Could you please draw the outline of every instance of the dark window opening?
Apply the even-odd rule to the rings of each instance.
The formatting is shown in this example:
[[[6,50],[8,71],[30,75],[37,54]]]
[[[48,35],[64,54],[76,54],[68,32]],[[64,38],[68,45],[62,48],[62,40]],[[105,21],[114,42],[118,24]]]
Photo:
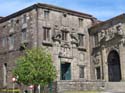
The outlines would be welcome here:
[[[62,40],[63,40],[67,41],[68,37],[68,32],[64,31],[62,31]]]
[[[66,17],[67,17],[67,14],[64,13],[63,16]]]
[[[61,66],[61,80],[71,80],[71,68],[70,63],[62,63]]]
[[[100,67],[96,67],[96,74],[97,80],[100,79],[101,79],[101,74]]]

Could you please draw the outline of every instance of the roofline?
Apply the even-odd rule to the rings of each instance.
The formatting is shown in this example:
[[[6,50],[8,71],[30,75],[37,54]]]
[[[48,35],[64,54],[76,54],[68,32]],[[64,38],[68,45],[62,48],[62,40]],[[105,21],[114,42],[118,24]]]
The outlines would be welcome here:
[[[80,12],[68,9],[67,9],[60,7],[52,5],[40,3],[36,4],[38,5],[38,7],[51,9],[56,11],[65,12],[72,14],[76,14],[80,16],[81,15],[83,17],[88,17],[89,18],[94,17],[92,15]]]
[[[64,8],[51,5],[47,4],[39,3],[36,4],[32,5],[19,11],[14,13],[2,18],[1,20],[0,18],[0,23],[2,23],[10,19],[20,15],[24,13],[32,10],[32,9],[39,8],[47,8],[48,9],[57,11],[66,13],[77,16],[86,18],[91,19],[95,18],[91,15],[76,11],[70,10],[71,9],[66,9]]]
[[[124,13],[122,14],[121,14],[117,16],[107,20],[97,24],[93,25],[90,29],[103,25],[108,22],[113,21],[111,20],[117,19],[121,17],[125,17],[125,13]]]
[[[0,18],[0,23],[2,23],[10,19],[20,15],[33,9],[36,8],[36,4],[33,5],[28,7],[16,12],[5,17],[1,19]]]

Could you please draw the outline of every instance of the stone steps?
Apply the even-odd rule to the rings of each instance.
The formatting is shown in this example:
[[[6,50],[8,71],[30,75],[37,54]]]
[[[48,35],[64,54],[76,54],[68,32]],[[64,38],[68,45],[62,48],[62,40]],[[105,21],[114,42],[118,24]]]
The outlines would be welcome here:
[[[106,82],[105,85],[105,89],[104,90],[108,93],[108,92],[111,93],[125,93],[125,82]]]

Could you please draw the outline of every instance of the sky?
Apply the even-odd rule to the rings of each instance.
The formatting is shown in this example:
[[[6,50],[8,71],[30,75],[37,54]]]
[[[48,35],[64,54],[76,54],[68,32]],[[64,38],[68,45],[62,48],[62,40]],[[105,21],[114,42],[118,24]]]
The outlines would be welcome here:
[[[58,6],[61,7],[73,10],[85,13],[93,15],[93,16],[102,21],[104,21],[121,14],[124,13],[125,13],[125,0],[0,0],[0,16],[6,16],[18,11],[27,7],[33,4],[38,3],[45,3]]]

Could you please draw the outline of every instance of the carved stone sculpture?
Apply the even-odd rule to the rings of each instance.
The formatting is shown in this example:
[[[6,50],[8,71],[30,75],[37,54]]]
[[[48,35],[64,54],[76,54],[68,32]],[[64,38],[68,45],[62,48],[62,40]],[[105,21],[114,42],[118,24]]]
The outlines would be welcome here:
[[[77,44],[78,46],[78,37],[77,33],[72,32],[70,35],[72,41],[70,41],[74,44]]]
[[[62,37],[61,31],[55,30],[54,31],[52,38],[54,41],[61,41],[61,37]]]
[[[117,29],[117,34],[121,36],[125,35],[124,34],[124,33],[122,29],[121,25],[119,25],[115,28]]]

